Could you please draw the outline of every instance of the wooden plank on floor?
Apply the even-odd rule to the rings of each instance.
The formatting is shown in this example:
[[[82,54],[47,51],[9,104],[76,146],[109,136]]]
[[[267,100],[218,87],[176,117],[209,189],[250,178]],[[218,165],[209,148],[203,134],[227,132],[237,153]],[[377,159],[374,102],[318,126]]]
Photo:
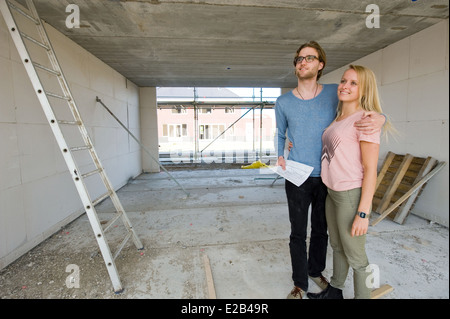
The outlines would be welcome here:
[[[377,299],[393,291],[393,287],[387,284],[385,284],[378,288],[373,290],[371,293],[371,299]]]
[[[216,299],[216,296],[214,284],[212,273],[209,259],[207,255],[205,254],[204,253],[203,258],[204,264],[206,277],[208,294],[208,298],[211,299]]]

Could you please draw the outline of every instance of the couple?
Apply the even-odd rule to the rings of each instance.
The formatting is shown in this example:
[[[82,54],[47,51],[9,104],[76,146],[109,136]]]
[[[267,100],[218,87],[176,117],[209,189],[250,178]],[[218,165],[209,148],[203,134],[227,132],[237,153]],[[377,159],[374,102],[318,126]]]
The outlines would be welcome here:
[[[294,287],[288,296],[289,299],[302,299],[308,289],[308,276],[323,290],[319,294],[307,293],[309,299],[343,299],[342,292],[349,268],[353,267],[355,294],[355,298],[370,298],[370,290],[366,284],[367,273],[366,268],[369,264],[365,250],[365,236],[368,228],[372,199],[375,189],[381,127],[387,122],[385,117],[381,112],[375,78],[372,71],[362,66],[352,66],[344,72],[340,84],[318,84],[326,63],[326,54],[317,42],[312,41],[302,45],[297,51],[294,61],[295,73],[298,79],[298,86],[277,99],[275,110],[277,123],[278,165],[285,169],[284,149],[287,133],[290,143],[289,159],[314,167],[310,177],[298,187],[286,180],[285,185],[291,230],[289,246],[292,266]],[[330,242],[333,249],[333,273],[330,282],[321,274],[325,268],[329,230]],[[308,213],[311,203],[311,232],[308,256],[306,245]]]

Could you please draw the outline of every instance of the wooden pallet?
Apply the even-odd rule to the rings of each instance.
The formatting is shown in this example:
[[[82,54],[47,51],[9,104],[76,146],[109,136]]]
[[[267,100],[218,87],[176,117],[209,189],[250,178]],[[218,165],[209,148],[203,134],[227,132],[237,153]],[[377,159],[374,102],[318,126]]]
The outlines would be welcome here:
[[[409,154],[401,155],[388,152],[378,175],[376,186],[376,190],[373,198],[372,211],[376,212],[381,215],[370,224],[373,226],[388,216],[396,223],[403,224],[423,190],[428,180],[438,172],[445,164],[445,162],[439,162],[435,159],[431,157],[423,158],[413,156]]]

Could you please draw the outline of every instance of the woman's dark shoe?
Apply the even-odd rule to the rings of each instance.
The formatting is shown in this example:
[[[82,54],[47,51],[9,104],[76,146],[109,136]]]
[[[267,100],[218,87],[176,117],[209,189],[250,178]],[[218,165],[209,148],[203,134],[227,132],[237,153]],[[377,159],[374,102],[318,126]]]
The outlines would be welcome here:
[[[337,288],[332,287],[329,283],[328,285],[324,290],[319,293],[307,293],[307,297],[310,299],[343,299],[342,290]]]

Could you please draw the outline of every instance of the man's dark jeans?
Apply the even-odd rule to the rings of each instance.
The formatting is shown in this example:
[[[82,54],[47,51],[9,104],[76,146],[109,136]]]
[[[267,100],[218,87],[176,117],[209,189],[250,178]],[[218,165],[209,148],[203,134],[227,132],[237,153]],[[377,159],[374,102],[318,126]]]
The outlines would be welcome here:
[[[309,177],[303,184],[298,187],[286,180],[285,187],[288,202],[289,216],[291,226],[290,243],[289,243],[292,267],[293,272],[292,277],[294,285],[305,291],[308,291],[308,275],[314,277],[319,277],[325,268],[326,260],[328,238],[326,218],[325,213],[325,201],[327,194],[327,189],[320,177]],[[309,259],[306,243],[309,207],[311,203],[311,230],[309,248]]]

